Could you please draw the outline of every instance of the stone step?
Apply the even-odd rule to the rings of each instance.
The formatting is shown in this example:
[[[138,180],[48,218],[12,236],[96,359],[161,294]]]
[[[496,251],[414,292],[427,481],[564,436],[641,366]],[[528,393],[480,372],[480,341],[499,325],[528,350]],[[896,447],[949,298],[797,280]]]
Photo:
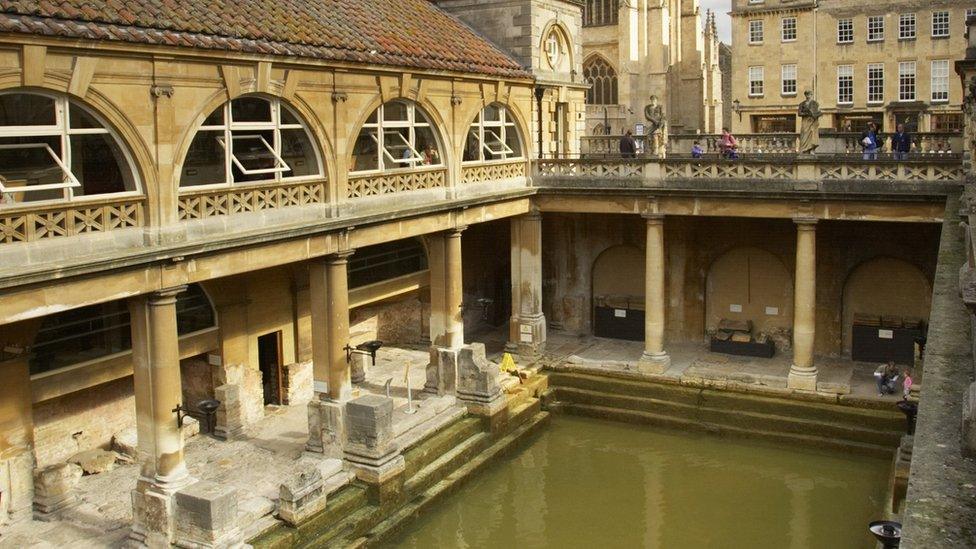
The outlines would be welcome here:
[[[880,430],[868,428],[855,423],[837,423],[778,414],[756,412],[731,408],[715,408],[705,399],[697,406],[654,399],[620,395],[566,388],[556,388],[556,399],[573,404],[616,408],[669,416],[681,419],[705,424],[726,425],[741,428],[750,428],[762,431],[819,435],[857,442],[865,442],[893,447],[897,446],[903,430]]]
[[[747,438],[763,440],[809,448],[851,453],[882,458],[892,458],[893,448],[888,446],[808,434],[765,431],[735,426],[706,423],[662,414],[592,405],[559,402],[553,409],[559,412],[594,418],[664,427],[671,429],[703,432],[742,439]]]
[[[455,422],[466,416],[467,412],[463,406],[458,406],[454,405],[441,411],[419,424],[397,436],[395,440],[402,451],[406,451],[421,444]]]
[[[407,479],[404,485],[404,490],[408,498],[421,493],[435,483],[441,480],[490,444],[491,440],[491,434],[484,432],[478,432],[439,456],[426,466]]]
[[[795,417],[842,424],[853,424],[879,430],[903,430],[904,418],[893,406],[889,409],[869,409],[833,402],[812,401],[723,390],[695,388],[665,383],[608,376],[565,372],[558,372],[550,374],[550,386],[555,388],[568,387],[605,393],[655,399],[698,406],[705,402],[712,408],[770,413],[782,416]]]
[[[328,499],[325,509],[302,524],[296,529],[292,547],[314,546],[316,541],[321,538],[321,534],[337,527],[349,520],[352,515],[364,509],[368,510],[369,506],[366,488],[358,483],[351,483],[341,489]]]
[[[519,448],[533,435],[548,423],[549,417],[548,412],[538,412],[514,430],[498,439],[485,449],[466,461],[451,473],[416,496],[401,509],[375,526],[364,536],[358,539],[350,540],[339,546],[354,547],[370,547],[386,542],[398,533],[415,518],[435,504],[442,498],[460,487],[475,474],[507,453]]]
[[[456,421],[451,425],[435,433],[424,441],[404,453],[404,458],[406,462],[405,478],[410,478],[426,467],[452,448],[473,436],[483,431],[481,419],[473,417],[465,417]]]

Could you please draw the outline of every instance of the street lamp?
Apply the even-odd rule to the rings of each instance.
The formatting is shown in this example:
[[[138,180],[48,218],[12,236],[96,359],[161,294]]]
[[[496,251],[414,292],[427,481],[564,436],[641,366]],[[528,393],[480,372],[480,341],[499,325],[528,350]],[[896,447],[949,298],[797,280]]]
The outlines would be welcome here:
[[[741,104],[740,100],[736,99],[732,101],[732,110],[736,113],[738,114],[739,121],[741,122],[742,119]]]

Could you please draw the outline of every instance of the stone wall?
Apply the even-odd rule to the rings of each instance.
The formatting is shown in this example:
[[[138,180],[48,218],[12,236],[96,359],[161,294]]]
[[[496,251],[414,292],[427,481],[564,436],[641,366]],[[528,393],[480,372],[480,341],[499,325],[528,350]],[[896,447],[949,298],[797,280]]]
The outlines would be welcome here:
[[[193,409],[199,401],[214,398],[214,383],[211,365],[207,361],[206,355],[180,361],[183,402],[184,406]]]
[[[114,434],[135,426],[136,420],[132,381],[131,376],[82,391],[72,393],[56,399],[36,404],[33,408],[36,466],[40,468],[62,462],[77,452],[94,448],[109,448]]]
[[[354,345],[368,340],[377,339],[383,341],[385,345],[395,344],[412,345],[420,343],[425,336],[422,329],[426,324],[422,318],[425,310],[416,292],[403,297],[371,305],[356,308],[350,311],[350,340]]]
[[[665,242],[667,262],[667,339],[673,342],[702,342],[706,331],[705,314],[709,272],[714,262],[733,249],[757,248],[773,255],[785,267],[791,284],[794,274],[796,230],[791,220],[675,217],[665,219]],[[844,288],[850,274],[859,266],[872,259],[887,258],[903,261],[916,268],[930,282],[933,278],[940,228],[934,224],[865,222],[825,222],[817,225],[818,243],[816,353],[826,355],[839,355],[842,349]],[[640,216],[565,214],[545,214],[543,220],[543,307],[551,325],[576,333],[592,333],[591,321],[594,261],[606,250],[616,246],[629,246],[644,250],[645,230],[644,220]],[[793,326],[785,305],[777,314],[785,314],[782,325]],[[867,296],[867,302],[876,302],[885,296]],[[759,276],[756,283],[763,283],[763,277]]]

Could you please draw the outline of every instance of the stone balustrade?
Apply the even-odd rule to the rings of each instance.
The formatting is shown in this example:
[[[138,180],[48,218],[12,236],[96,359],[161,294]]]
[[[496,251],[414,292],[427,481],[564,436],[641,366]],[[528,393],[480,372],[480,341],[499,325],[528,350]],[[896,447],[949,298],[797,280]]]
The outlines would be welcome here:
[[[624,187],[642,186],[660,187],[679,182],[734,180],[750,182],[771,181],[869,181],[874,182],[941,183],[964,182],[965,172],[959,154],[920,158],[899,162],[888,160],[869,161],[841,156],[806,158],[788,155],[758,159],[727,160],[716,158],[695,159],[685,158],[651,159],[589,158],[537,160],[534,164],[534,185],[541,187],[578,186],[584,182],[589,186]]]
[[[23,203],[10,206],[0,206],[0,245],[23,242],[35,242],[59,237],[99,233],[128,228],[142,227],[145,223],[144,204],[145,198],[140,196],[122,198],[113,197],[94,201],[86,200],[37,205],[30,203]]]
[[[447,183],[447,171],[442,167],[435,168],[421,168],[389,173],[349,176],[345,198],[353,199],[384,195],[409,191],[439,188],[445,187]]]
[[[200,219],[233,214],[278,209],[285,207],[327,203],[327,195],[324,180],[282,184],[239,185],[231,187],[212,188],[200,190],[188,190],[181,192],[178,201],[178,214],[181,221]]]

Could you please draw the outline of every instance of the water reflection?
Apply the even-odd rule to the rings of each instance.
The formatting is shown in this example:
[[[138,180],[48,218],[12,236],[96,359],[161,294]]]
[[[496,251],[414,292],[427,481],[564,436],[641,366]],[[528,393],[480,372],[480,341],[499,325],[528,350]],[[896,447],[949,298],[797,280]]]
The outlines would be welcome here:
[[[629,425],[560,416],[530,447],[498,464],[425,514],[389,546],[428,548],[648,547],[669,549],[714,548],[730,549],[873,548],[865,524],[880,515],[890,464],[884,460],[782,448],[764,443],[732,441],[700,434],[682,434]]]

